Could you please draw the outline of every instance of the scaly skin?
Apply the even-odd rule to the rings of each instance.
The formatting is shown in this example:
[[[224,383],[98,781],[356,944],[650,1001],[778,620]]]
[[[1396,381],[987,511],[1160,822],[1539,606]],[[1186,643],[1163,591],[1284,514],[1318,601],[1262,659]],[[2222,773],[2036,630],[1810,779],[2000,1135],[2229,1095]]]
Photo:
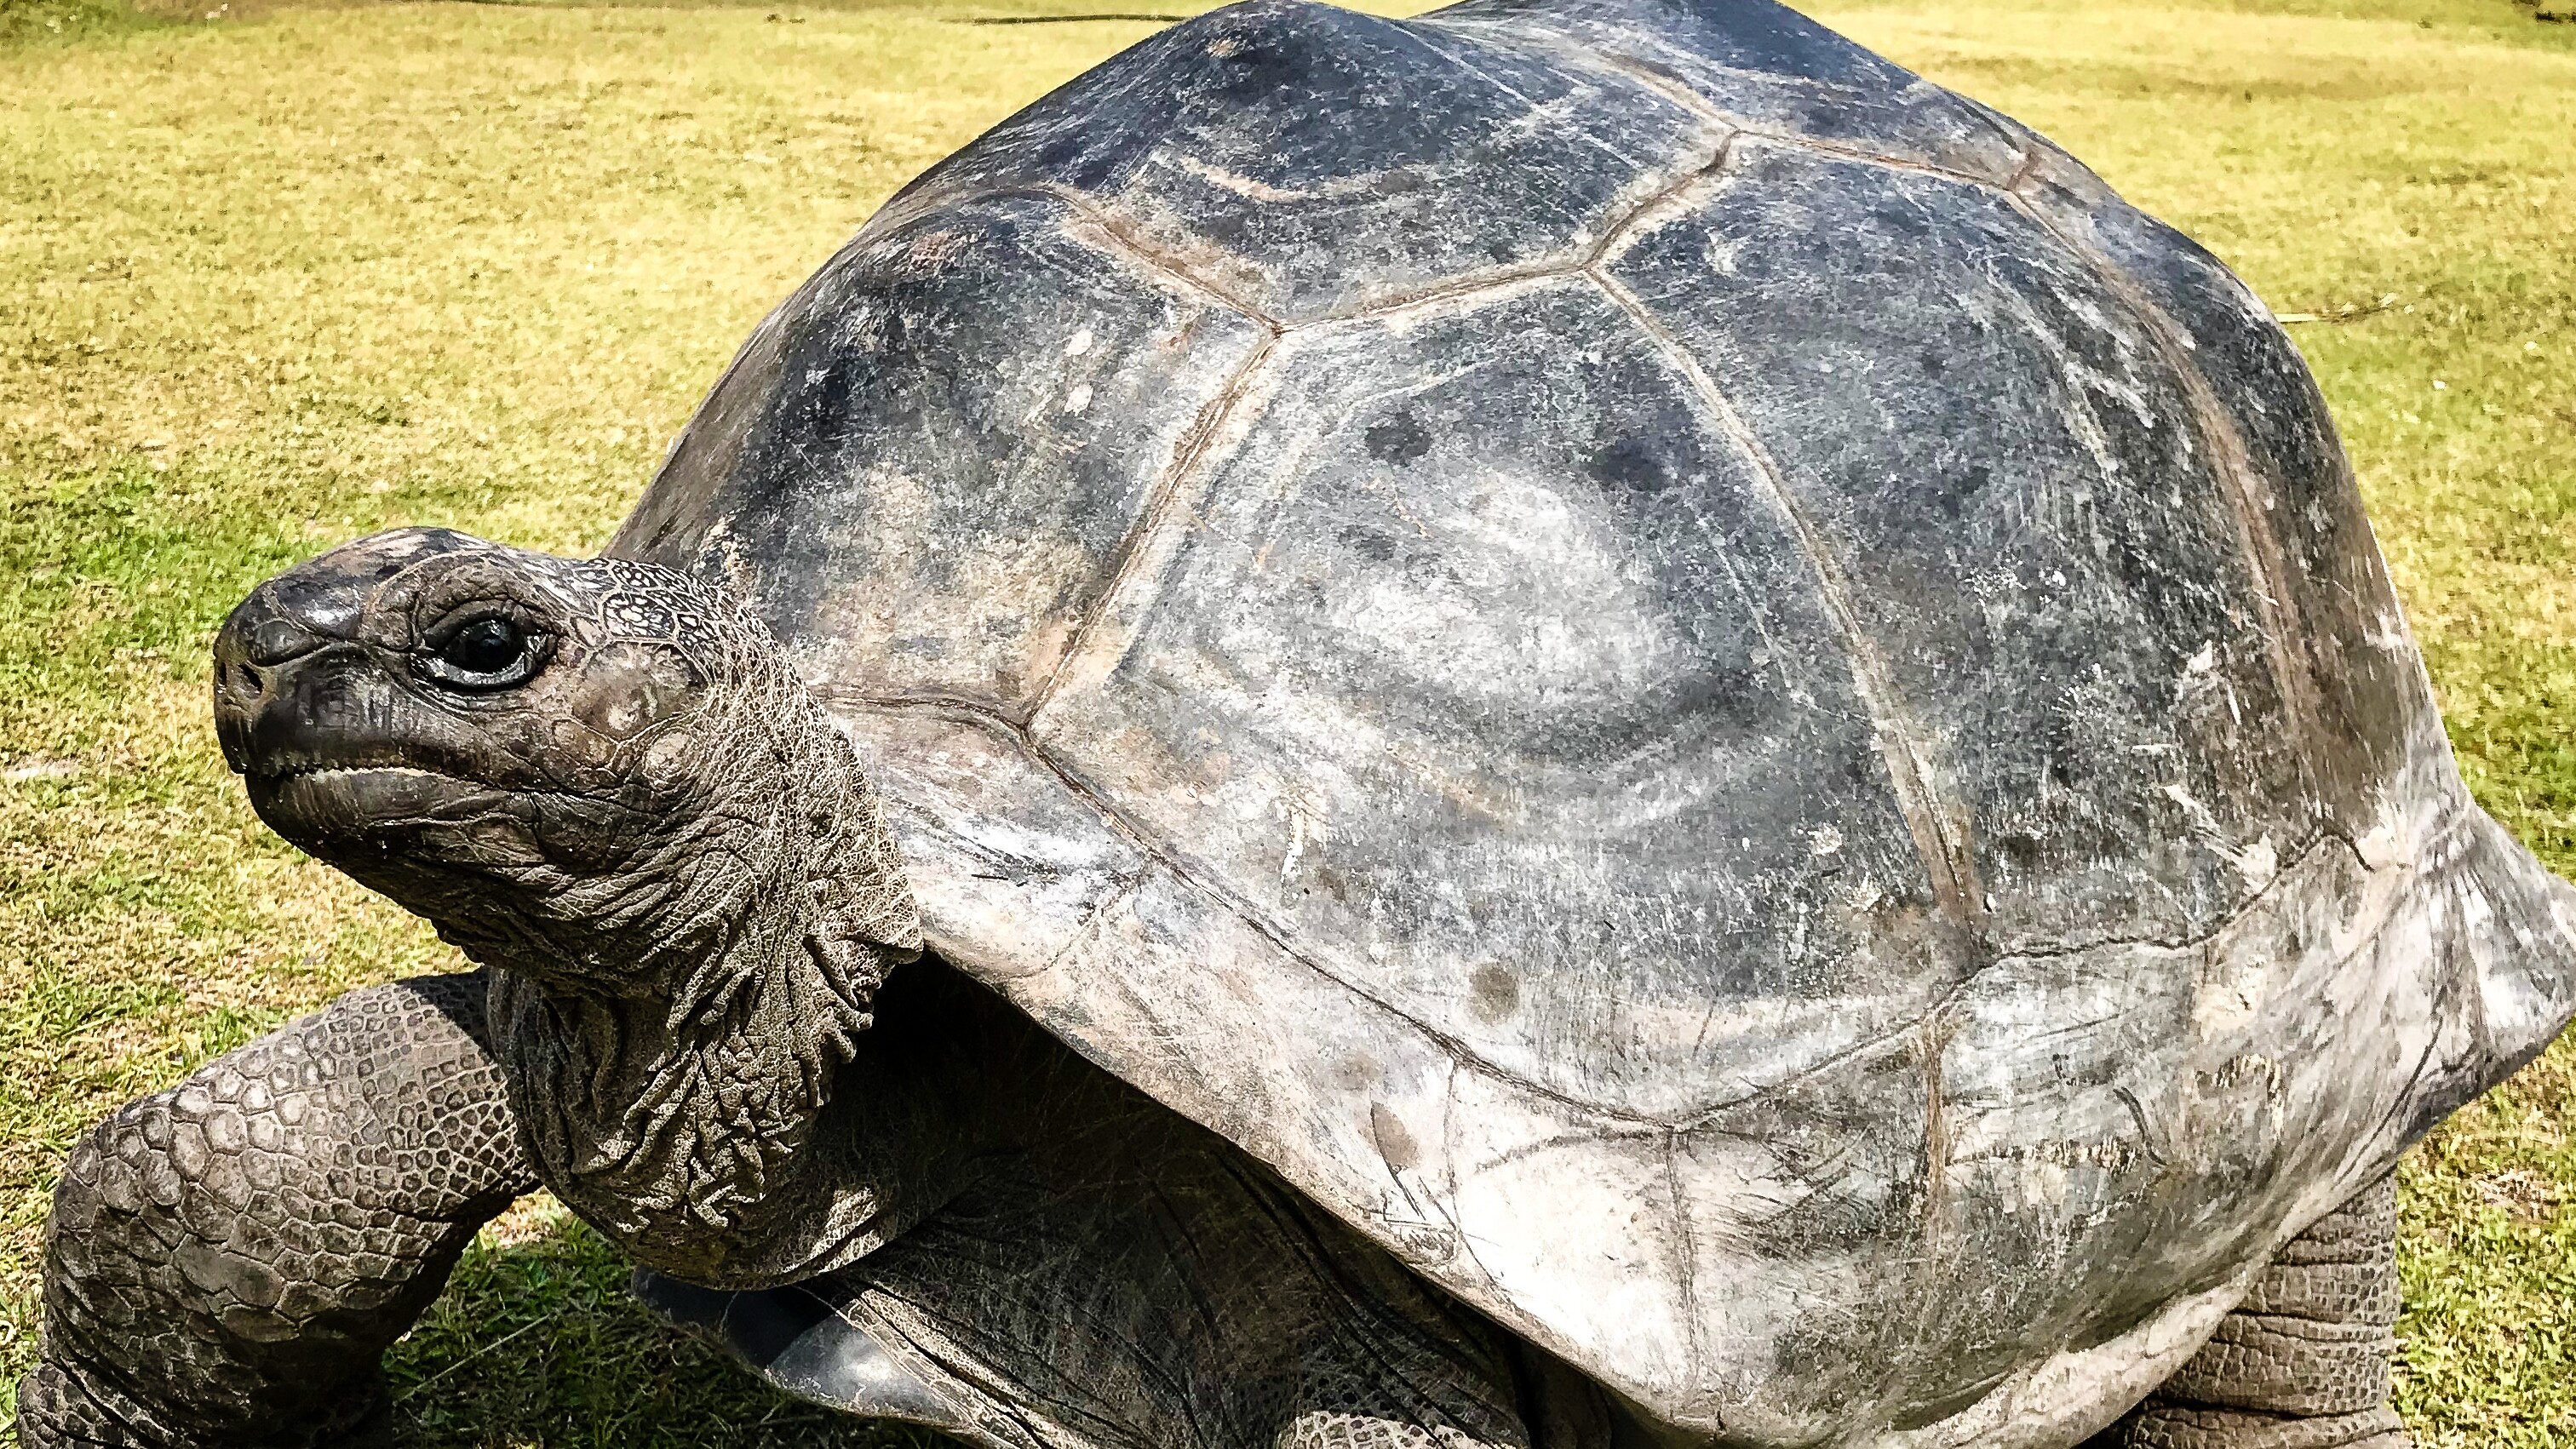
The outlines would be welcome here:
[[[388,1406],[379,1357],[433,1300],[477,1228],[533,1186],[488,1043],[485,972],[420,978],[346,994],[324,1009],[210,1063],[177,1087],[137,1100],[99,1124],[72,1152],[56,1190],[46,1250],[42,1360],[20,1386],[19,1437],[25,1448],[318,1449],[380,1440]]]
[[[2091,1443],[2088,1449],[2409,1449],[2411,1439],[2387,1402],[2400,1299],[2395,1257],[2396,1207],[2393,1177],[2368,1188],[2287,1245],[2200,1351],[2139,1408]]]

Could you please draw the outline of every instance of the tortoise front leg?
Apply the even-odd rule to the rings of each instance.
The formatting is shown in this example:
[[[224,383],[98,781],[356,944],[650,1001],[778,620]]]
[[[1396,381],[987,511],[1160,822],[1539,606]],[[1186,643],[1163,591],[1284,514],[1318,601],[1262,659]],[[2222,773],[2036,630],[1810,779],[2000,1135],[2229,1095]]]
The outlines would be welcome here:
[[[2409,1449],[2410,1438],[2388,1401],[2400,1298],[2395,1253],[2397,1218],[2393,1177],[2366,1189],[2292,1241],[2262,1272],[2248,1296],[2193,1358],[2130,1415],[2094,1441],[2090,1449]]]
[[[133,1102],[95,1127],[72,1152],[54,1196],[44,1269],[41,1362],[20,1386],[18,1432],[25,1448],[307,1449],[361,1443],[384,1433],[389,1405],[379,1356],[433,1300],[477,1228],[533,1186],[487,1040],[484,973],[425,977],[345,994],[324,1009],[210,1063],[178,1087]]]

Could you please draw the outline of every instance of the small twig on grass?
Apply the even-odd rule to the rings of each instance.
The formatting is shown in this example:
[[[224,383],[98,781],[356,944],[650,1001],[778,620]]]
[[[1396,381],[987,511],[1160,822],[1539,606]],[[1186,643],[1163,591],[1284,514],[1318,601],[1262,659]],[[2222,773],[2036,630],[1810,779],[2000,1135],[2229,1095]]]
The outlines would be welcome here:
[[[2374,303],[2367,305],[2346,305],[2327,312],[2274,312],[2271,320],[2283,325],[2324,322],[2345,322],[2387,311],[2396,306],[2400,300],[2397,294],[2384,294]]]
[[[413,1396],[548,1321],[539,1317],[484,1345],[429,1377],[409,1387],[398,1397],[397,1402],[407,1401]]]

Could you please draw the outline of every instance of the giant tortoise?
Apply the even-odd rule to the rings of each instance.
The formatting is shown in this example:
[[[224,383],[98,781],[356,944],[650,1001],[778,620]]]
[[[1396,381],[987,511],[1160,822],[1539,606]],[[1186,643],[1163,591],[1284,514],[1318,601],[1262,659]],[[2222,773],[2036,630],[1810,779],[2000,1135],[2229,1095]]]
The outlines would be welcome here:
[[[1404,23],[1288,0],[1250,0],[1164,31],[1040,101],[913,182],[752,335],[603,559],[576,562],[421,529],[354,542],[259,586],[216,641],[215,714],[226,755],[277,832],[429,919],[481,969],[358,992],[113,1116],[71,1155],[51,1219],[43,1358],[20,1397],[29,1446],[358,1443],[389,1422],[376,1356],[433,1297],[476,1226],[539,1182],[639,1262],[638,1291],[795,1394],[1004,1449],[1589,1449],[1611,1446],[2392,1446],[2393,1163],[2412,1139],[2535,1053],[2570,1017],[2576,900],[2468,798],[2318,392],[2264,307],[2220,265],[2036,135],[1762,0],[1474,0]]]

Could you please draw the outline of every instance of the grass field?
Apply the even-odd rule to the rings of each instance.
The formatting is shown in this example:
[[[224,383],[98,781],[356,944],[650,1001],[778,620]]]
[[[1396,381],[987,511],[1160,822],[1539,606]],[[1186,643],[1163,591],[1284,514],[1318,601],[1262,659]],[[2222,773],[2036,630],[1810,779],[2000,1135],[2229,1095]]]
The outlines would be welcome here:
[[[601,544],[738,338],[903,179],[1030,98],[1153,28],[1139,21],[977,26],[968,19],[1047,13],[1040,0],[668,8],[438,4],[254,10],[260,0],[137,13],[105,0],[0,0],[0,1382],[26,1366],[44,1197],[67,1143],[98,1114],[348,986],[451,964],[416,923],[265,836],[222,771],[207,725],[205,643],[224,611],[258,577],[329,542],[401,521],[449,522],[527,546],[584,551]],[[2040,126],[2233,262],[2295,328],[2339,415],[2471,779],[2483,800],[2564,872],[2576,866],[2576,583],[2576,34],[2506,0],[1860,0],[1816,12],[1877,48]],[[859,1437],[759,1391],[624,1303],[622,1266],[588,1233],[539,1201],[491,1229],[393,1367],[413,1441],[441,1445],[785,1445]],[[2402,1405],[2426,1446],[2576,1445],[2576,1051],[2564,1045],[2409,1160]]]

